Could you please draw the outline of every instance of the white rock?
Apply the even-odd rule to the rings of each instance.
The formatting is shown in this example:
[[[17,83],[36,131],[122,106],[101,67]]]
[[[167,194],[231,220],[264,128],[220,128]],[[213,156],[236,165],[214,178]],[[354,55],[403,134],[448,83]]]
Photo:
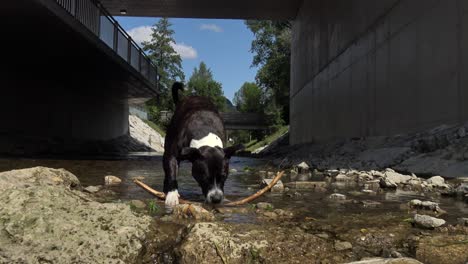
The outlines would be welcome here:
[[[105,185],[117,185],[121,183],[122,181],[121,179],[115,176],[109,175],[107,176],[105,176]]]
[[[346,200],[346,196],[342,194],[336,193],[332,194],[328,197],[332,200]]]
[[[427,183],[435,187],[446,187],[445,180],[440,176],[434,176],[426,180]]]
[[[350,179],[347,175],[343,174],[338,174],[335,178],[336,181],[348,181]]]
[[[305,162],[301,162],[301,163],[297,165],[298,168],[306,170],[310,169],[309,165]]]
[[[439,227],[445,224],[446,222],[445,220],[433,217],[426,215],[422,215],[416,214],[414,217],[414,223],[419,226],[421,227],[428,228],[434,228]]]

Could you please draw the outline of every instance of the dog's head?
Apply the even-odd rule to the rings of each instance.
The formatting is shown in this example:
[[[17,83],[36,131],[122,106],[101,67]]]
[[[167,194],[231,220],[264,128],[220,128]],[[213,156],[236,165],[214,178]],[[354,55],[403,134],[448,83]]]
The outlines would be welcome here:
[[[192,161],[192,174],[200,186],[207,202],[213,204],[217,204],[222,202],[224,198],[224,185],[229,173],[229,159],[234,155],[236,151],[243,149],[242,145],[233,146],[225,148],[204,146],[199,148],[195,148],[187,147],[182,149],[181,154],[182,159]]]

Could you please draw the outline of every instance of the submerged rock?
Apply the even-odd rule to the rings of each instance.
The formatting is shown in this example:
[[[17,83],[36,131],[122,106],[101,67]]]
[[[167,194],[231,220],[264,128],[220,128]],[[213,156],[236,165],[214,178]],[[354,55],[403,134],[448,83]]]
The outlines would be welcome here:
[[[149,227],[152,221],[150,217],[134,215],[129,206],[125,204],[107,203],[103,204],[93,201],[84,193],[72,189],[80,184],[78,179],[68,171],[37,167],[33,168],[0,173],[0,239],[0,263],[134,263],[142,251]]]
[[[213,213],[196,204],[179,204],[174,207],[173,212],[174,217],[183,219],[188,218],[193,218],[197,220],[207,221],[211,221],[215,218]]]
[[[346,241],[335,241],[334,246],[337,251],[342,251],[352,249],[352,247],[353,247],[351,243]]]
[[[264,202],[260,202],[256,204],[256,206],[258,209],[265,210],[271,210],[275,207],[270,203]]]
[[[445,224],[446,222],[445,220],[433,217],[426,215],[422,215],[416,214],[414,217],[414,224],[416,224],[418,226],[426,228],[434,228],[439,227]]]

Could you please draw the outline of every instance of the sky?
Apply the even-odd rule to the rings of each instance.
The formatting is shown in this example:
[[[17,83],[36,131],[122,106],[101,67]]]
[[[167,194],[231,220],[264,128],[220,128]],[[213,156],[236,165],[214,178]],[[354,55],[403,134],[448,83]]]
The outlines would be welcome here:
[[[247,81],[254,82],[257,69],[251,67],[253,55],[250,51],[251,43],[254,37],[250,30],[246,27],[243,20],[195,19],[175,19],[170,19],[172,24],[172,28],[175,32],[174,36],[176,43],[173,47],[181,56],[183,60],[182,65],[187,81],[193,72],[194,67],[198,66],[203,60],[211,70],[215,80],[221,83],[226,97],[232,100],[236,91]],[[150,28],[159,18],[123,17],[115,17],[121,25],[138,44],[145,40],[150,40],[151,29]]]

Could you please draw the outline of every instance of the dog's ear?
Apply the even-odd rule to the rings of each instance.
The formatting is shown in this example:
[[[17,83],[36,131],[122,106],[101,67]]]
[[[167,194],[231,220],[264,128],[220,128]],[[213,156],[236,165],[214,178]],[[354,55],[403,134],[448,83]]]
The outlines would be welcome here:
[[[244,149],[244,146],[241,144],[237,145],[236,145],[229,147],[223,149],[226,158],[229,159],[233,156],[236,152]]]
[[[198,159],[202,158],[202,155],[199,149],[196,148],[186,147],[182,149],[180,153],[180,158],[183,160],[188,160],[192,162],[193,162]]]

